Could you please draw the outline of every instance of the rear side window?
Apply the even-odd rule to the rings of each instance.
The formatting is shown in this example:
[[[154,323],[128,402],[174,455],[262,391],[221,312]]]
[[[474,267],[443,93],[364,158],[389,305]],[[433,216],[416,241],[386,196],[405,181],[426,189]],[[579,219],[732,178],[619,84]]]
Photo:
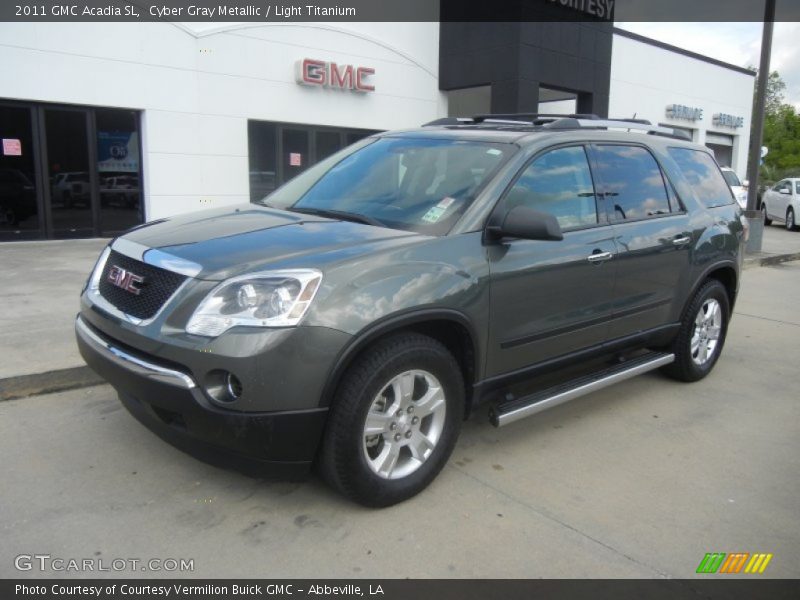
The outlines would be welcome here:
[[[734,199],[731,191],[715,161],[705,152],[688,148],[669,148],[668,152],[678,165],[700,201],[708,208],[732,204]]]
[[[585,149],[581,146],[556,149],[543,154],[526,167],[517,181],[505,197],[505,206],[508,211],[518,205],[524,205],[538,211],[550,213],[556,217],[562,229],[566,230],[590,226],[598,223],[594,188]]]
[[[595,147],[597,157],[598,177],[603,184],[611,219],[617,221],[641,219],[670,213],[670,205],[664,178],[657,162],[649,151],[639,146],[613,145],[599,145]]]

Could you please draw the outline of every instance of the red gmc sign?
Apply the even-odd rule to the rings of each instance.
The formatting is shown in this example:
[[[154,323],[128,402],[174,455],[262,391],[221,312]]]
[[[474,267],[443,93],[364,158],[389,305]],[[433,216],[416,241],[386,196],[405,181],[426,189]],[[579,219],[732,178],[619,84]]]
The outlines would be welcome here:
[[[375,69],[367,67],[355,67],[351,65],[340,65],[334,62],[329,62],[307,58],[297,61],[297,82],[303,85],[325,87],[363,92],[372,92],[376,89],[368,80],[375,73]]]

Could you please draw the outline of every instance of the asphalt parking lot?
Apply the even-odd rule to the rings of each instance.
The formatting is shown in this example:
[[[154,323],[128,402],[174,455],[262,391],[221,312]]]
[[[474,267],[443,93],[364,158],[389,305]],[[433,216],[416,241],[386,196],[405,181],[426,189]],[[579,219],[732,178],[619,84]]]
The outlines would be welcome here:
[[[0,402],[0,444],[3,492],[0,496],[0,577],[65,576],[65,572],[16,571],[13,558],[21,554],[47,554],[57,558],[193,559],[193,577],[518,577],[691,578],[706,552],[763,552],[775,555],[763,577],[800,578],[800,409],[797,373],[800,326],[800,262],[746,270],[725,351],[713,374],[698,384],[681,384],[651,373],[498,430],[479,413],[466,423],[452,460],[432,486],[420,496],[390,509],[370,510],[348,503],[314,478],[302,483],[264,482],[205,465],[160,441],[125,412],[108,385]],[[85,576],[173,577],[177,573],[125,571],[118,573],[86,572]]]

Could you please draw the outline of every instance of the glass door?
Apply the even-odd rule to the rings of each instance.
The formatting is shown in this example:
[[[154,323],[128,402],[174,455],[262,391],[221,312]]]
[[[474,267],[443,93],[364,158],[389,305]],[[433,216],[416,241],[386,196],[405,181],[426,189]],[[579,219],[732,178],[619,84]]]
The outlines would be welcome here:
[[[7,105],[0,105],[0,194],[0,240],[31,239],[41,238],[43,232],[40,216],[36,181],[36,161],[34,157],[34,142],[32,113],[30,107]]]
[[[120,233],[142,222],[142,194],[140,178],[138,120],[135,111],[95,108],[96,158],[98,176],[100,205],[99,214],[99,228],[101,235],[109,237]]]
[[[52,237],[56,239],[83,237],[92,237],[95,233],[93,209],[88,137],[88,111],[81,109],[65,109],[45,108],[44,115],[46,147],[45,160],[50,193],[49,206]]]

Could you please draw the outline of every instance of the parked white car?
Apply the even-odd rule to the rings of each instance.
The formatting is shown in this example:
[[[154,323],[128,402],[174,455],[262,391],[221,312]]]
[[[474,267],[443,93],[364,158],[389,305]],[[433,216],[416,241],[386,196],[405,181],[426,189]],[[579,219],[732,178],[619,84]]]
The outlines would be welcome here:
[[[788,178],[780,181],[771,188],[765,191],[762,198],[762,211],[765,226],[771,224],[773,220],[784,221],[786,229],[797,232],[797,216],[800,211],[800,178]]]
[[[734,170],[729,167],[721,167],[723,175],[728,185],[731,189],[737,202],[743,210],[746,209],[747,203],[747,188],[740,180]]]

